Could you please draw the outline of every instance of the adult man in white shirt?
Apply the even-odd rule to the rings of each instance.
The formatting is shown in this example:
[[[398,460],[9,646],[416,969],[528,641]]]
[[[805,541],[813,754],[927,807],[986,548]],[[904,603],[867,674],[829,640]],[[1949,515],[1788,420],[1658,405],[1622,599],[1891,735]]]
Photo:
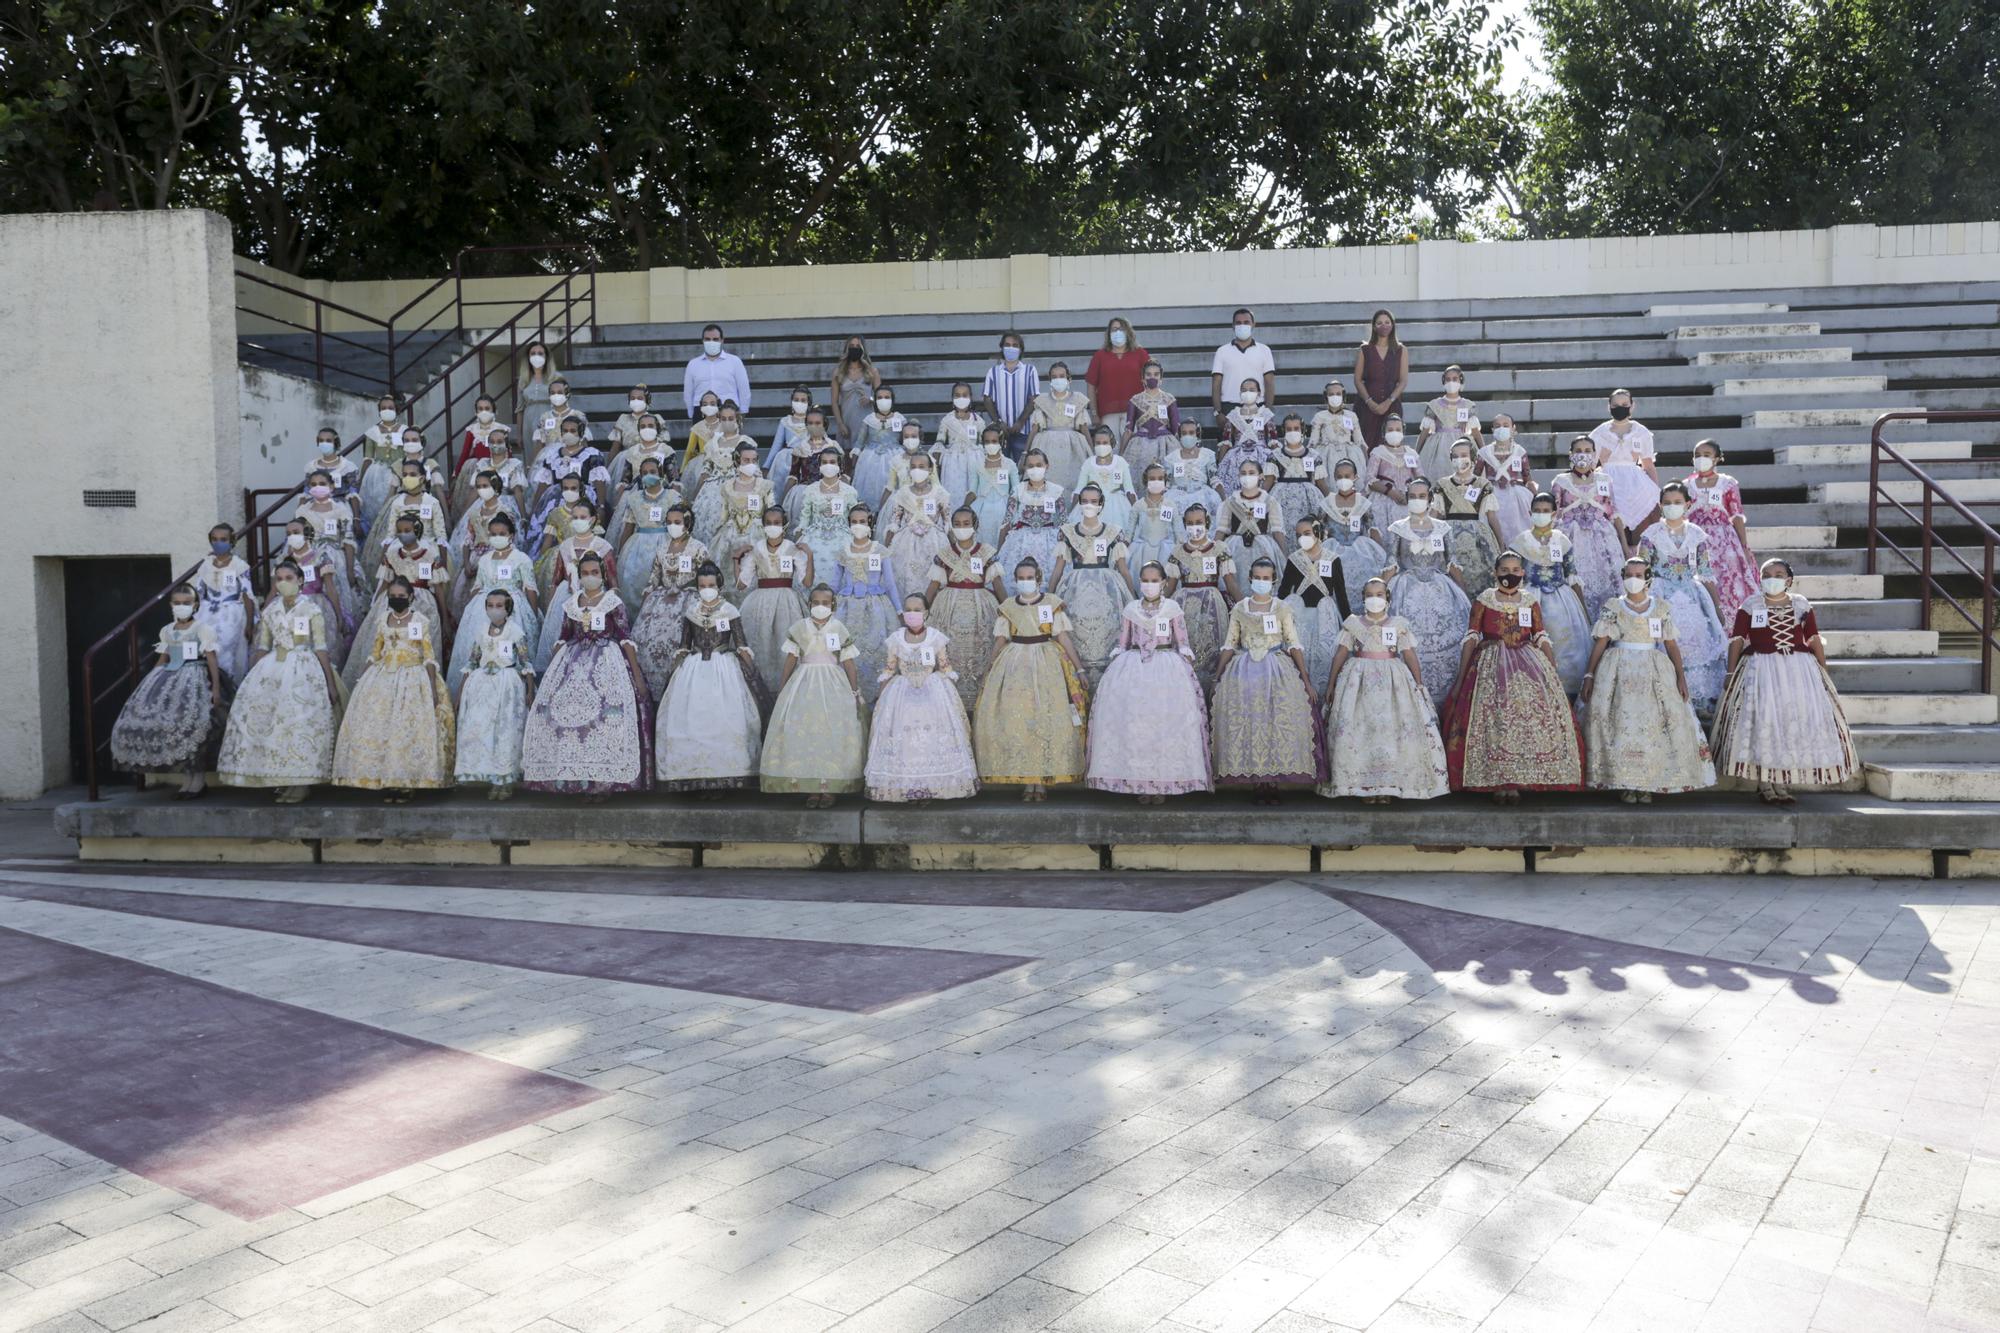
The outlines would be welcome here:
[[[688,363],[684,377],[683,391],[686,414],[691,421],[696,417],[700,400],[704,392],[714,391],[722,402],[733,402],[746,416],[750,405],[750,385],[745,365],[739,357],[724,350],[722,328],[710,323],[702,331],[702,352]]]
[[[1233,339],[1216,348],[1211,371],[1211,396],[1213,409],[1219,419],[1223,411],[1223,394],[1225,386],[1234,394],[1244,379],[1259,379],[1263,387],[1263,400],[1267,403],[1275,402],[1275,362],[1270,348],[1255,338],[1255,316],[1248,308],[1239,308],[1233,314]]]

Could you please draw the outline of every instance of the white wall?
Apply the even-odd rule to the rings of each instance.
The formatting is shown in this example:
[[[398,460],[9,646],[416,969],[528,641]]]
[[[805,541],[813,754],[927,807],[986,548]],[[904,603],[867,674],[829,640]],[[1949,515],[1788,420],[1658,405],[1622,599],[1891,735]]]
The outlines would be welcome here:
[[[18,381],[35,385],[37,400],[65,404],[100,402],[109,384],[135,412],[67,412],[60,467],[51,482],[33,490],[32,521],[0,524],[0,609],[9,628],[0,645],[0,798],[28,798],[70,777],[62,558],[167,555],[178,572],[200,558],[211,523],[241,514],[241,454],[230,227],[222,218],[202,211],[165,212],[0,216],[0,326],[9,337],[5,360]],[[87,488],[135,489],[139,500],[135,509],[85,509],[80,492]],[[28,440],[17,434],[8,441],[18,463]]]
[[[314,444],[319,428],[330,425],[337,429],[344,444],[358,437],[376,418],[376,399],[333,388],[319,382],[257,366],[240,364],[238,368],[242,485],[251,490],[295,486],[316,456]]]

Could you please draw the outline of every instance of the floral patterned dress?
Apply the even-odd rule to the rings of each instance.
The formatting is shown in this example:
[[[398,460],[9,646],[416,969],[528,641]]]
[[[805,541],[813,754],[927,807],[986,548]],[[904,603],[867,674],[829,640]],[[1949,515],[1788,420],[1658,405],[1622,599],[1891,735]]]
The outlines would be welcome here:
[[[1457,440],[1476,435],[1483,427],[1476,407],[1461,394],[1456,399],[1440,394],[1426,404],[1419,431],[1419,450],[1422,468],[1426,476],[1435,479],[1451,475],[1450,448]]]
[[[370,789],[440,789],[454,784],[455,724],[451,700],[439,672],[434,642],[423,617],[412,611],[403,624],[388,616],[377,630],[368,657],[368,665],[345,710],[334,754],[333,780],[336,785]]]
[[[951,644],[956,677],[954,682],[968,716],[976,701],[992,659],[994,642],[991,630],[997,616],[998,602],[990,588],[995,568],[995,552],[989,544],[975,539],[971,550],[961,550],[954,539],[937,554],[927,582],[935,582],[939,588],[929,607],[929,623],[943,633]]]
[[[815,569],[821,578],[834,566],[839,549],[849,542],[849,512],[859,502],[854,487],[836,479],[836,486],[830,492],[822,480],[810,486],[794,488],[788,497],[798,499],[794,531],[798,542],[812,551]]]
[[[648,790],[652,784],[653,733],[651,701],[641,677],[636,676],[623,650],[629,637],[622,601],[602,590],[593,606],[574,598],[562,610],[559,644],[526,721],[522,744],[522,786],[529,790],[595,795]]]
[[[1323,720],[1310,701],[1306,682],[1287,653],[1304,647],[1290,608],[1274,597],[1261,608],[1248,598],[1232,607],[1222,647],[1235,651],[1214,687],[1211,721],[1215,781],[1221,785],[1314,786],[1327,778]]]
[[[1322,497],[1320,508],[1327,534],[1326,541],[1339,558],[1350,606],[1360,605],[1367,580],[1380,575],[1388,564],[1388,555],[1382,544],[1369,531],[1373,518],[1373,508],[1366,498],[1357,493],[1343,497],[1338,494]]]
[[[831,566],[818,570],[820,580],[827,583],[836,595],[836,614],[852,631],[859,653],[859,668],[864,696],[872,706],[880,689],[878,677],[883,667],[882,643],[899,624],[904,591],[898,585],[888,548],[873,540],[856,550],[851,540],[839,549]]]
[[[162,627],[155,650],[158,660],[123,705],[110,734],[111,758],[123,769],[141,773],[204,772],[222,735],[224,712],[213,699],[206,657],[217,649],[212,628],[193,620],[185,622],[172,621]]]
[[[726,600],[706,604],[697,599],[688,610],[681,655],[659,709],[655,761],[658,788],[669,791],[731,789],[756,785],[763,733],[756,665],[740,652],[748,646],[741,632],[742,616]]]
[[[1834,788],[1847,784],[1860,767],[1838,692],[1809,646],[1820,633],[1810,602],[1795,593],[1776,606],[1760,595],[1744,603],[1734,615],[1732,635],[1746,646],[1717,710],[1713,747],[1721,774],[1734,782]]]
[[[1387,533],[1389,561],[1398,571],[1390,584],[1390,604],[1411,627],[1417,639],[1423,678],[1434,703],[1441,707],[1450,692],[1459,661],[1459,640],[1471,606],[1465,591],[1450,577],[1450,530],[1442,520],[1429,519],[1420,531],[1411,517],[1392,522]]]
[[[1065,489],[1074,489],[1090,451],[1088,441],[1091,420],[1085,395],[1073,387],[1060,397],[1048,390],[1036,396],[1030,422],[1031,436],[1029,447],[1040,450],[1048,459],[1048,480]]]
[[[742,639],[750,648],[767,697],[777,693],[782,672],[785,647],[792,627],[807,616],[807,555],[788,539],[781,539],[775,550],[762,538],[742,556],[738,582],[748,590],[741,599]]]
[[[997,548],[1002,538],[1004,526],[1009,522],[1010,502],[1023,484],[1016,464],[1003,456],[996,460],[994,467],[987,467],[982,448],[982,459],[971,469],[968,489],[973,497],[970,503],[977,516],[979,541]]]
[[[1494,510],[1491,485],[1487,480],[1476,475],[1462,481],[1455,475],[1447,475],[1435,484],[1433,513],[1449,526],[1452,559],[1460,568],[1465,588],[1469,596],[1475,596],[1493,583],[1493,568],[1500,549],[1487,518]]]
[[[1585,736],[1590,788],[1663,793],[1688,791],[1715,786],[1716,776],[1709,747],[1691,703],[1681,697],[1673,666],[1663,647],[1677,638],[1672,610],[1656,593],[1636,608],[1623,595],[1604,604],[1592,633],[1609,644],[1599,660],[1585,713]]]
[[[1688,518],[1706,534],[1705,548],[1722,607],[1739,606],[1759,591],[1757,560],[1733,521],[1744,514],[1740,486],[1734,477],[1711,472],[1712,483],[1704,486],[1701,473],[1690,473],[1685,482],[1693,499]]]
[[[1321,543],[1311,551],[1294,550],[1280,568],[1277,595],[1289,606],[1301,633],[1306,656],[1308,677],[1318,689],[1328,679],[1341,628],[1349,613],[1346,582],[1337,550]]]
[[[1613,502],[1628,531],[1636,531],[1659,503],[1659,486],[1640,464],[1640,459],[1651,461],[1655,456],[1654,438],[1650,429],[1634,420],[1623,423],[1606,421],[1591,431],[1591,439],[1600,448],[1601,466],[1612,484]]]
[[[1477,641],[1463,678],[1446,705],[1444,737],[1451,789],[1484,792],[1502,789],[1576,791],[1583,789],[1582,741],[1560,677],[1540,646],[1546,639],[1539,598],[1533,591],[1522,591],[1516,600],[1502,600],[1499,589],[1489,589],[1473,604],[1468,635]]]
[[[890,553],[898,587],[910,591],[922,590],[926,585],[936,556],[948,540],[951,504],[949,494],[933,481],[921,494],[910,486],[896,490],[885,512],[882,533]]]
[[[1685,521],[1677,534],[1664,520],[1647,529],[1640,537],[1639,549],[1653,571],[1653,594],[1664,599],[1672,609],[1679,636],[1679,645],[1694,707],[1703,715],[1711,713],[1720,694],[1727,663],[1727,641],[1710,591],[1716,580],[1708,560],[1707,539],[1702,529]]]
[[[691,537],[683,537],[677,547],[671,540],[660,548],[654,559],[639,615],[632,632],[632,639],[651,698],[662,696],[680,648],[687,607],[695,600],[696,571],[711,558],[706,547]]]
[[[1032,483],[1023,485],[1009,498],[998,559],[1003,582],[1010,596],[1014,589],[1014,571],[1022,560],[1032,558],[1039,564],[1044,582],[1051,576],[1061,525],[1060,515],[1064,507],[1063,489],[1051,481],[1044,481],[1038,490]]]
[[[1160,460],[1175,447],[1174,442],[1179,432],[1181,416],[1176,397],[1160,389],[1143,389],[1128,401],[1121,454],[1134,477],[1141,476],[1147,466]]]
[[[533,679],[532,648],[521,625],[511,621],[482,633],[462,634],[461,639],[475,645],[468,658],[468,671],[458,692],[458,734],[454,778],[459,785],[480,784],[502,787],[517,784],[521,776],[521,745],[527,713],[527,690]]]
[[[871,728],[865,771],[869,799],[895,802],[968,797],[977,793],[979,780],[965,706],[952,680],[951,638],[928,624],[914,642],[903,629],[889,636],[881,648],[889,680],[882,685]]]
[[[1094,688],[1114,650],[1120,634],[1121,609],[1133,593],[1120,569],[1127,556],[1127,548],[1115,529],[1100,519],[1099,531],[1087,534],[1074,522],[1062,528],[1058,551],[1064,572],[1055,592],[1070,616],[1073,642],[1086,684]]]
[[[1325,475],[1331,478],[1338,463],[1343,460],[1351,462],[1358,478],[1365,471],[1369,447],[1361,435],[1357,416],[1353,410],[1344,407],[1338,411],[1323,409],[1316,413],[1310,425],[1309,445],[1322,456]]]
[[[849,629],[836,617],[819,622],[803,615],[784,633],[781,653],[797,664],[777,696],[761,747],[759,786],[766,793],[838,794],[862,790],[868,723],[841,664],[859,657]]]
[[[1153,605],[1135,598],[1121,609],[1117,647],[1094,694],[1089,730],[1086,785],[1094,789],[1139,795],[1165,795],[1214,790],[1204,689],[1195,673],[1184,612],[1169,598]]]
[[[1086,693],[1054,638],[1073,629],[1060,599],[1042,592],[1032,604],[1013,596],[1001,603],[992,634],[1000,643],[975,709],[974,736],[978,773],[983,782],[1004,785],[1076,783],[1084,776],[1085,718],[1076,701]]]
[[[1365,615],[1351,615],[1341,626],[1338,644],[1348,655],[1325,708],[1330,766],[1328,780],[1318,788],[1321,795],[1430,799],[1448,792],[1447,764],[1435,706],[1420,680],[1410,671],[1404,654],[1421,648],[1407,619],[1386,614],[1378,620]]]
[[[331,694],[321,659],[329,641],[322,611],[302,597],[288,606],[281,598],[267,605],[260,619],[255,647],[263,655],[247,672],[232,705],[217,762],[218,782],[235,787],[286,787],[324,782],[331,777],[340,710],[339,693]]]
[[[1586,610],[1603,607],[1604,603],[1622,594],[1623,543],[1613,523],[1615,515],[1609,479],[1595,474],[1580,476],[1572,471],[1558,474],[1551,480],[1549,489],[1558,503],[1557,529],[1570,540],[1575,571],[1583,586],[1582,599]]]
[[[1200,546],[1184,543],[1175,550],[1167,565],[1167,573],[1176,582],[1174,597],[1186,617],[1186,630],[1196,671],[1205,691],[1213,687],[1217,659],[1227,628],[1230,613],[1225,581],[1237,577],[1237,566],[1221,543],[1206,539]]]
[[[1362,477],[1373,512],[1373,527],[1386,538],[1391,525],[1406,513],[1405,491],[1410,481],[1422,476],[1420,454],[1413,448],[1392,449],[1384,443],[1371,449],[1366,470]],[[1377,490],[1377,483],[1384,483],[1393,488],[1393,494]]]
[[[1551,527],[1543,538],[1530,531],[1521,532],[1512,542],[1513,549],[1523,557],[1526,567],[1526,583],[1538,596],[1545,629],[1554,649],[1565,691],[1573,696],[1580,689],[1582,676],[1587,667],[1590,650],[1590,620],[1575,585],[1577,577],[1571,560],[1572,548],[1566,536]]]

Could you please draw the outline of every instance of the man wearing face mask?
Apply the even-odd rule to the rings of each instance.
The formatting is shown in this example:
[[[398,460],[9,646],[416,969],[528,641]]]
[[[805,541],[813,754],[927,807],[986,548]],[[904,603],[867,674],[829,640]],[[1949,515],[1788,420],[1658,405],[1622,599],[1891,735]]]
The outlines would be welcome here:
[[[702,344],[699,354],[690,360],[685,370],[683,388],[684,406],[689,419],[694,420],[702,395],[712,390],[722,402],[732,401],[746,413],[751,407],[751,387],[745,366],[740,358],[724,349],[723,331],[719,325],[709,324],[702,329]]]
[[[1220,417],[1223,410],[1223,395],[1226,386],[1232,390],[1246,379],[1256,379],[1262,386],[1262,402],[1275,401],[1275,361],[1270,348],[1255,337],[1255,316],[1248,308],[1239,308],[1232,315],[1232,338],[1216,349],[1211,368],[1211,398],[1213,411]]]

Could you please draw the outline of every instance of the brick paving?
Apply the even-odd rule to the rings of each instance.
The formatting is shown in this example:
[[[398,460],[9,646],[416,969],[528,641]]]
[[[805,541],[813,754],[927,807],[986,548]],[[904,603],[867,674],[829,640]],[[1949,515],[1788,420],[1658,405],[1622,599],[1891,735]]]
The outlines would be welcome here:
[[[0,1330],[524,1330],[534,1333],[1006,1330],[1311,1333],[1491,1330],[1746,1333],[2000,1329],[2000,883],[1728,877],[1342,876],[1269,881],[1160,876],[1161,902],[1121,876],[1108,909],[1093,901],[1094,876],[934,877],[929,890],[872,894],[866,876],[604,871],[584,893],[376,873],[359,882],[297,866],[256,874],[45,867],[0,863],[0,928],[329,1018],[328,1032],[375,1029],[417,1049],[447,1048],[597,1091],[595,1099],[421,1157],[261,1216],[242,1217],[77,1147],[88,1120],[150,1114],[146,1078],[199,1080],[218,1033],[165,1005],[161,1059],[123,1045],[127,1071],[67,1127],[24,1057],[0,1058]],[[927,993],[866,1013],[655,984],[701,977],[621,963],[617,978],[532,967],[536,935],[575,940],[573,929],[782,942],[788,983],[832,1006],[855,946],[1027,960],[1000,971],[934,969]],[[441,915],[501,923],[524,965],[432,953]],[[203,1131],[296,1175],[299,1142],[223,1118]],[[0,997],[33,1037],[51,981],[0,974]],[[365,940],[330,938],[309,924],[330,909],[375,909]],[[262,1059],[326,1072],[313,1023]],[[195,914],[76,890],[209,899]],[[431,945],[379,926],[411,912]],[[401,1090],[388,1081],[382,1134],[393,1137]]]

